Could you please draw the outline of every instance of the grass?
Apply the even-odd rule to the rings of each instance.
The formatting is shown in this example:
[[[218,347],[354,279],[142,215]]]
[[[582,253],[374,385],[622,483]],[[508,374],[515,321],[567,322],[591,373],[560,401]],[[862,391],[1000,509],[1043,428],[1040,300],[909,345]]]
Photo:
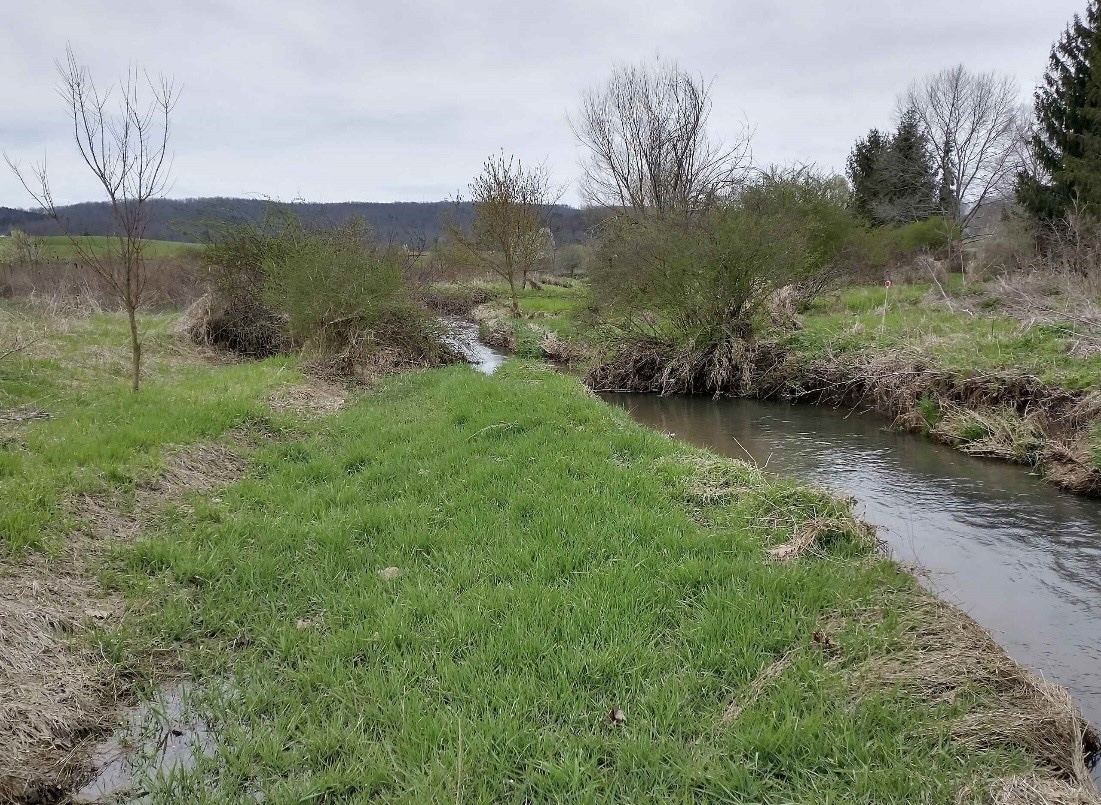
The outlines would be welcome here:
[[[44,260],[70,260],[79,258],[79,250],[72,240],[77,241],[82,249],[101,253],[107,249],[114,239],[102,236],[77,236],[71,240],[66,236],[44,236],[38,239],[42,244],[42,255]],[[199,244],[169,241],[149,240],[145,242],[145,257],[152,259],[182,257],[194,253],[202,248]]]
[[[1067,353],[1074,336],[1067,328],[1042,325],[1026,327],[1019,320],[994,313],[970,315],[927,301],[934,288],[929,284],[893,285],[888,294],[882,286],[853,287],[818,299],[803,317],[805,328],[787,339],[796,350],[812,356],[829,350],[838,353],[870,350],[884,352],[903,350],[921,352],[936,366],[970,375],[1006,371],[1023,371],[1051,384],[1077,390],[1101,386],[1101,355],[1078,359]]]
[[[49,414],[53,419],[22,424],[13,435],[0,431],[0,495],[6,503],[0,511],[0,545],[10,552],[28,548],[47,549],[57,545],[72,524],[62,513],[66,502],[78,495],[132,489],[135,482],[155,473],[163,447],[210,438],[268,413],[262,393],[287,379],[279,362],[233,366],[214,372],[202,361],[177,351],[170,330],[173,314],[146,314],[143,318],[146,375],[140,395],[128,393],[129,353],[125,318],[111,313],[74,319],[37,321],[35,315],[9,303],[0,308],[0,343],[19,327],[40,337],[29,350],[0,362],[0,410],[28,406]]]
[[[585,392],[574,378],[513,362],[491,378],[457,366],[394,378],[327,420],[287,422],[251,456],[245,479],[214,495],[196,495],[159,513],[136,544],[118,548],[102,578],[131,602],[122,629],[95,633],[104,655],[122,672],[141,675],[170,656],[201,681],[219,742],[218,754],[157,784],[154,801],[514,802],[886,802],[953,801],[961,784],[1030,768],[1023,756],[1003,750],[972,752],[949,739],[950,717],[980,702],[982,690],[959,696],[954,705],[931,704],[891,690],[857,690],[853,672],[864,659],[890,654],[899,621],[915,594],[915,581],[843,532],[820,554],[785,563],[767,560],[767,550],[810,522],[844,519],[844,504],[648,431]],[[111,368],[125,361],[121,320],[98,317],[66,325],[63,351],[52,345],[0,365],[1,407],[33,402],[55,417],[24,425],[2,448],[7,548],[48,548],[67,528],[61,503],[79,491],[119,495],[153,472],[166,445],[212,439],[250,421],[275,417],[263,401],[271,387],[299,375],[285,360],[214,367],[172,350],[165,317],[147,320],[153,372],[139,396],[112,381]],[[727,723],[722,713],[784,656],[789,664]],[[823,626],[877,608],[888,613],[881,626]],[[832,628],[839,654],[816,650],[811,635]],[[107,371],[105,383],[76,369],[91,360]],[[392,566],[402,575],[386,580],[378,572]]]
[[[932,283],[895,284],[888,292],[883,286],[855,286],[818,298],[801,317],[805,328],[783,339],[785,344],[806,356],[867,351],[886,352],[903,350],[921,353],[934,366],[967,374],[1019,371],[1031,374],[1045,382],[1075,390],[1101,386],[1101,354],[1081,359],[1067,354],[1076,334],[1064,326],[1035,325],[1026,328],[1020,320],[989,310],[973,316],[929,300],[936,291]],[[580,321],[587,299],[585,287],[563,288],[548,286],[539,291],[527,290],[521,295],[521,309],[527,319],[567,339],[592,339],[593,333]],[[957,277],[946,289],[951,295],[962,291]]]

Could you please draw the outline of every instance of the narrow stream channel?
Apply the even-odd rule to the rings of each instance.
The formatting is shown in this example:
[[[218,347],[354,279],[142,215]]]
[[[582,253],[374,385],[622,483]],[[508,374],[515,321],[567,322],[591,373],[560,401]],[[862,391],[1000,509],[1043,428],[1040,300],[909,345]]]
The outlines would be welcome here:
[[[876,524],[896,559],[924,567],[928,586],[984,624],[1015,659],[1069,689],[1088,721],[1101,726],[1101,503],[1060,493],[1019,467],[970,457],[916,435],[888,432],[881,418],[812,406],[752,401],[617,393],[600,395],[608,403],[626,408],[635,420],[721,454],[751,461],[771,472],[795,478],[857,498],[863,517]]]

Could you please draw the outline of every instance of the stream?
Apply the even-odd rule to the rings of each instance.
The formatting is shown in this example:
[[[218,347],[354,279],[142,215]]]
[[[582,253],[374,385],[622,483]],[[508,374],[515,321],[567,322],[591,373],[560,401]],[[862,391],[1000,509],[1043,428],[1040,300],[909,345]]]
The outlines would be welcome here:
[[[625,408],[636,421],[723,455],[750,461],[772,473],[791,477],[858,499],[858,513],[877,526],[894,559],[923,568],[922,580],[945,599],[959,606],[987,628],[1015,659],[1068,689],[1089,722],[1101,725],[1101,503],[1061,493],[1021,467],[971,457],[917,435],[888,431],[884,419],[835,409],[748,400],[613,393],[600,395],[606,402]]]

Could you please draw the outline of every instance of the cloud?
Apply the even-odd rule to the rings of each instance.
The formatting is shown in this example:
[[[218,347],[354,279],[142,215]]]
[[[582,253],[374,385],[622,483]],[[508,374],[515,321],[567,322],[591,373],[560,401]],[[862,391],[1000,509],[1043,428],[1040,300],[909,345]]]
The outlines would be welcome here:
[[[1017,76],[1024,101],[1043,72],[1049,47],[1083,0],[1007,4],[1002,0],[900,2],[801,0],[687,0],[683,3],[567,0],[560,3],[410,0],[405,3],[237,1],[161,2],[75,0],[47,13],[26,3],[7,10],[0,34],[0,69],[5,85],[0,147],[25,162],[47,153],[59,201],[98,199],[96,187],[74,153],[63,107],[54,93],[54,66],[68,42],[100,80],[118,75],[132,63],[174,76],[184,90],[174,119],[175,195],[260,195],[331,200],[436,200],[464,187],[487,155],[502,148],[530,160],[546,159],[562,182],[576,179],[577,150],[566,119],[583,89],[600,81],[615,64],[662,54],[713,80],[713,127],[720,136],[735,134],[747,120],[756,128],[754,151],[760,162],[810,161],[840,171],[853,141],[870,127],[890,125],[894,97],[911,79],[956,63]],[[28,199],[12,176],[0,173],[0,205],[27,205]]]

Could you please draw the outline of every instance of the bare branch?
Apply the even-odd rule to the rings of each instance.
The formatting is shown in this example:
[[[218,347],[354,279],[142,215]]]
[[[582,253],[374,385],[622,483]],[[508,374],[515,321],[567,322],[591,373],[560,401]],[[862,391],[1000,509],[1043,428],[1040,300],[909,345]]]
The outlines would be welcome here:
[[[914,82],[898,100],[899,113],[912,108],[917,114],[941,164],[942,174],[954,180],[951,192],[959,224],[965,228],[986,202],[1002,197],[1009,191],[1019,168],[1020,150],[1019,86],[1012,78],[994,73],[972,73],[961,64]]]
[[[86,67],[79,64],[71,48],[66,49],[65,59],[56,62],[59,78],[57,89],[72,122],[74,142],[83,161],[97,179],[113,212],[114,228],[108,248],[100,249],[71,234],[55,203],[44,160],[33,168],[29,177],[6,154],[4,158],[30,196],[68,238],[79,259],[91,269],[127,311],[130,327],[132,359],[132,389],[137,392],[140,380],[141,348],[135,314],[143,300],[146,281],[143,244],[150,215],[148,202],[164,193],[168,185],[171,161],[168,155],[171,115],[179,95],[175,85],[163,76],[154,81],[148,74],[132,67],[118,85],[97,86]]]
[[[582,165],[582,194],[588,202],[597,206],[627,208],[639,213],[695,212],[736,191],[744,182],[750,162],[750,132],[742,131],[729,146],[710,136],[706,128],[711,108],[710,84],[682,70],[675,62],[618,67],[604,85],[584,93],[580,114],[570,121],[574,134],[590,153]]]

